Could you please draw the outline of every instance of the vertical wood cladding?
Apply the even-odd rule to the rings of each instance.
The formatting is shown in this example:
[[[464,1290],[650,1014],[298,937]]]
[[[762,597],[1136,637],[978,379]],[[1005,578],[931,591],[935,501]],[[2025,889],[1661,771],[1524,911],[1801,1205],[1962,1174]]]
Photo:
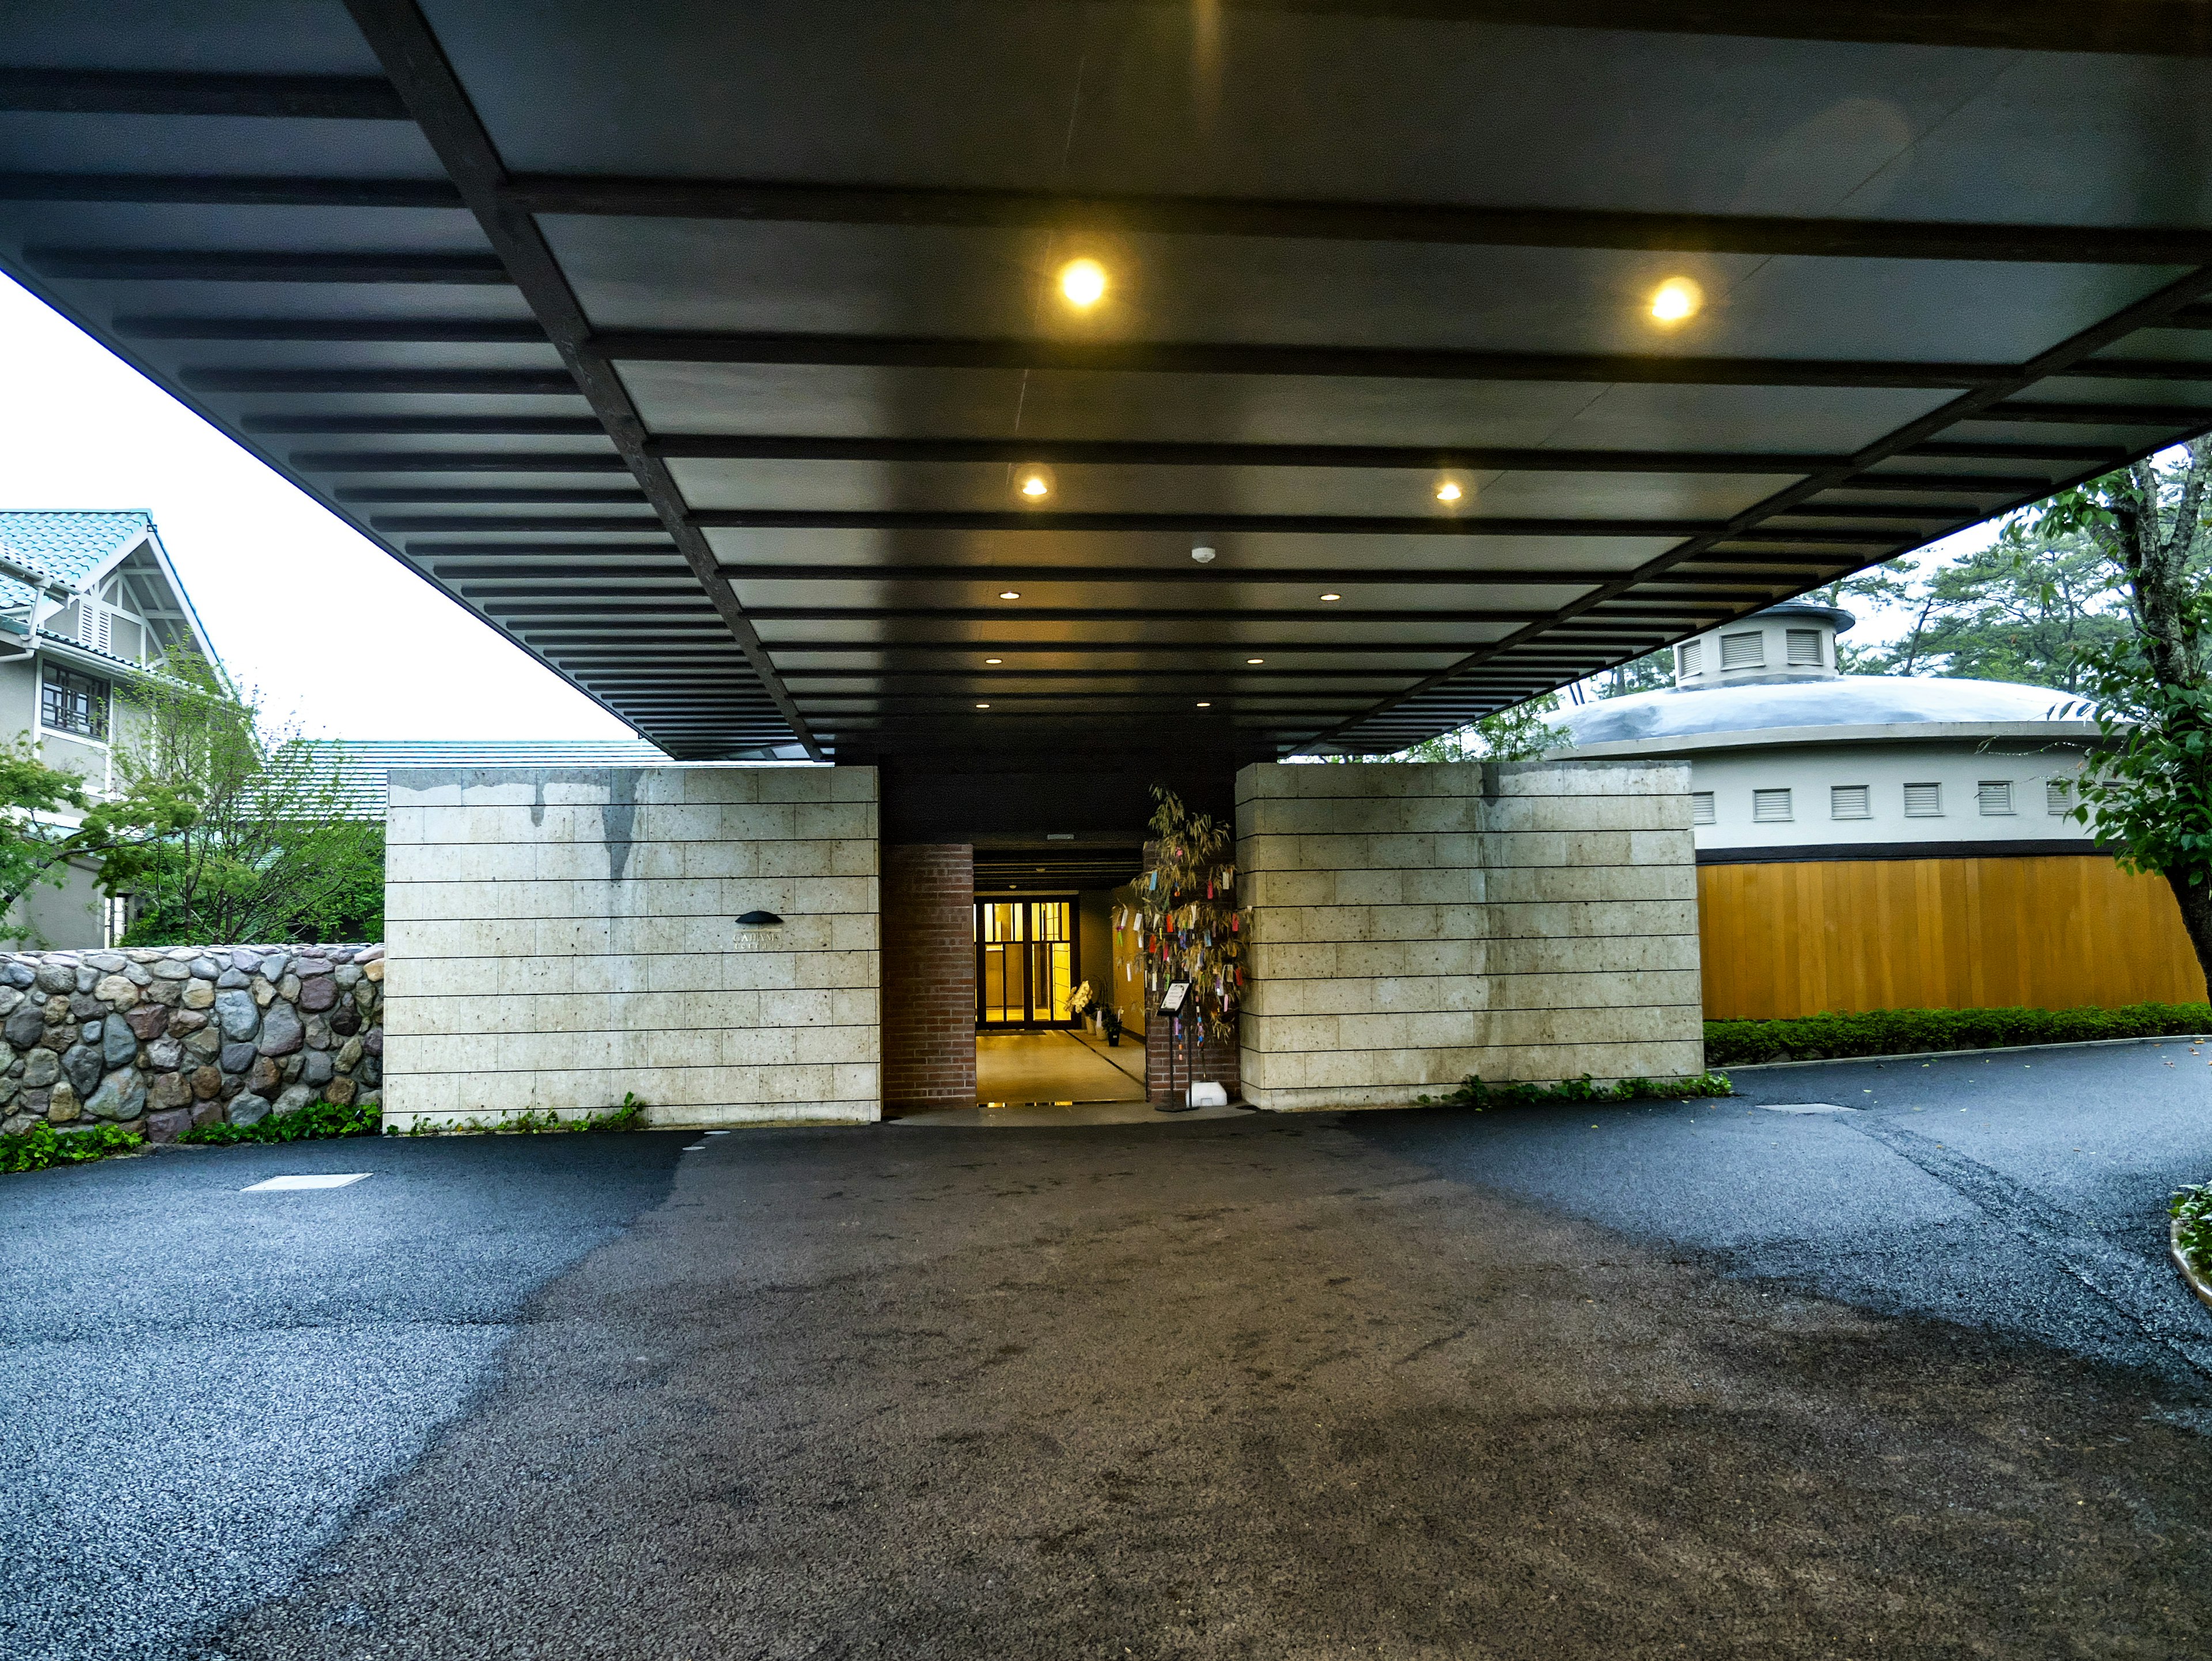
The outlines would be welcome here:
[[[883,928],[884,1098],[893,1110],[974,1106],[976,1100],[975,1006],[973,849],[968,843],[897,845],[884,849]]]
[[[2124,872],[2106,856],[2074,855],[1711,865],[1698,870],[1708,1019],[1767,1019],[1887,1008],[2069,1007],[2203,1000],[2207,986],[2165,880]]]

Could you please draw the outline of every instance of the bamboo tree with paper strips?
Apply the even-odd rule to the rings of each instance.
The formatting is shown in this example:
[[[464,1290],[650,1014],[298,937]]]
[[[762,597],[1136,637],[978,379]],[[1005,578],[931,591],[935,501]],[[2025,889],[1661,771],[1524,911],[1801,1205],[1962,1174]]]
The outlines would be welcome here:
[[[1200,1020],[1204,1035],[1221,1042],[1233,1042],[1241,991],[1244,983],[1243,916],[1234,902],[1236,871],[1232,831],[1207,815],[1192,813],[1170,789],[1154,786],[1156,810],[1148,827],[1157,851],[1152,869],[1135,882],[1135,916],[1150,1006],[1156,1008],[1169,983],[1180,979],[1190,983],[1188,1010]]]

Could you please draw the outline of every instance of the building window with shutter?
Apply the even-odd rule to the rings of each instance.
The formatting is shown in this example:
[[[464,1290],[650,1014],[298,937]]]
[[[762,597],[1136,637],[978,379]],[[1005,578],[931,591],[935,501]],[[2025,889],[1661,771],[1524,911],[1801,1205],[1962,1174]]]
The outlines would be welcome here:
[[[1869,819],[1872,816],[1869,785],[1831,787],[1832,818],[1838,820]]]
[[[46,663],[43,667],[41,694],[41,724],[46,730],[106,740],[108,728],[107,707],[109,687],[106,681]]]
[[[1764,666],[1763,634],[1758,630],[1723,636],[1721,639],[1721,666],[1723,671]]]
[[[1978,797],[1980,813],[1984,816],[2012,816],[2014,812],[2011,781],[1981,781],[1978,788]]]
[[[2046,782],[2046,812],[2053,816],[2063,816],[2072,810],[2072,792],[2070,780],[2052,779]]]
[[[1791,629],[1786,631],[1786,663],[1790,667],[1823,666],[1819,630]]]
[[[1702,825],[1716,824],[1715,793],[1709,790],[1691,792],[1691,798],[1693,824]]]
[[[1787,822],[1792,820],[1791,794],[1790,788],[1768,788],[1753,790],[1753,820],[1760,823]]]
[[[1942,812],[1941,803],[1941,787],[1939,783],[1927,782],[1923,783],[1908,783],[1904,786],[1905,812],[1906,817],[1941,817]]]
[[[1701,669],[1701,642],[1692,642],[1678,648],[1678,673],[1684,677],[1698,674]]]

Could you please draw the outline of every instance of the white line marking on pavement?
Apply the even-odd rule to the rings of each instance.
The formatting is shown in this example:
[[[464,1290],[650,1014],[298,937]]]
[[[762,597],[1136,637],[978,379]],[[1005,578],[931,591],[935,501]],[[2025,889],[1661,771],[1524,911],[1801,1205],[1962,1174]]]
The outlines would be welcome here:
[[[1759,1104],[1764,1110],[1795,1114],[1823,1114],[1854,1111],[1857,1110],[1837,1104],[1816,1103]]]
[[[361,1172],[346,1174],[311,1174],[279,1176],[250,1185],[240,1190],[244,1193],[333,1189],[349,1185],[364,1179],[372,1173]]]

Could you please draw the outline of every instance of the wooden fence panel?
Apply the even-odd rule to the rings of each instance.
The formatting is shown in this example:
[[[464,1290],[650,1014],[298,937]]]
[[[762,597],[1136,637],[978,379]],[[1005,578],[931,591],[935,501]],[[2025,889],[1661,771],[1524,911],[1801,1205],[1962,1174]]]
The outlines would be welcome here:
[[[2069,856],[1827,861],[1705,866],[1698,868],[1704,982],[1707,1018],[1771,1018],[1878,1008],[2114,1006],[2148,1001],[2202,1001],[2207,988],[2164,879],[2129,874],[2104,857]]]

